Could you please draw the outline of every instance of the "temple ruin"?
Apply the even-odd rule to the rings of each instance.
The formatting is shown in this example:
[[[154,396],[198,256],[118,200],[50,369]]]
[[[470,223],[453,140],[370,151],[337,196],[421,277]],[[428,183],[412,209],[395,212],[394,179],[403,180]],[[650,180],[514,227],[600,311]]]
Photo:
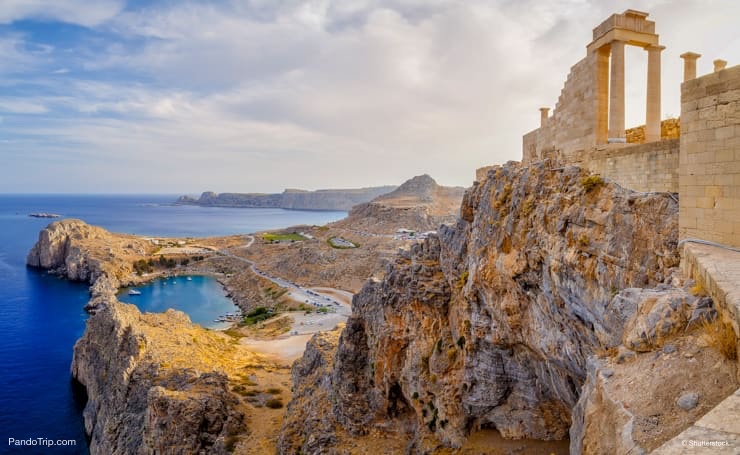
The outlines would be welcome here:
[[[572,67],[552,114],[547,107],[540,108],[540,127],[523,136],[523,163],[549,159],[565,165],[578,165],[635,191],[662,191],[678,193],[680,209],[679,222],[681,238],[698,238],[740,248],[740,66],[727,68],[727,61],[714,59],[714,73],[697,78],[696,62],[702,55],[687,51],[680,56],[684,61],[684,75],[681,87],[681,118],[661,121],[661,53],[664,49],[655,30],[655,22],[647,20],[648,13],[628,9],[620,14],[613,14],[593,30],[593,38],[586,48],[586,56]],[[647,86],[645,108],[645,126],[625,130],[625,49],[626,45],[639,46],[647,52]]]

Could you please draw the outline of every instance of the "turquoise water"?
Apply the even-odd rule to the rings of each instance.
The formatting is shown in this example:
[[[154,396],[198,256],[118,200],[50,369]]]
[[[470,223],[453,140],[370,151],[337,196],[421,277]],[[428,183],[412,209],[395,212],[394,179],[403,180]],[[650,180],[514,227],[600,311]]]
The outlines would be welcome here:
[[[134,304],[141,310],[147,312],[162,312],[172,308],[187,313],[192,321],[206,327],[214,329],[225,329],[229,324],[214,322],[215,319],[227,313],[235,313],[238,309],[226,295],[223,289],[216,279],[204,276],[191,276],[190,282],[183,276],[157,280],[147,285],[129,288],[140,291],[142,295],[128,295],[126,290],[119,296],[119,300]]]
[[[171,195],[147,196],[0,195],[0,352],[0,453],[34,454],[38,453],[61,454],[88,453],[82,418],[85,396],[70,379],[70,369],[73,345],[84,332],[86,315],[83,308],[88,299],[88,285],[72,283],[24,266],[26,255],[38,237],[38,233],[52,220],[27,217],[32,212],[50,212],[81,219],[113,231],[155,236],[205,236],[244,233],[302,224],[320,225],[342,218],[346,212],[293,211],[277,209],[236,209],[170,205],[176,197]],[[213,301],[215,313],[228,306],[233,313],[234,306],[224,298],[221,288],[214,280],[200,279],[191,288],[178,280],[177,286],[183,286],[183,293],[171,301],[175,305],[185,305],[194,320],[211,321],[214,317],[197,315],[190,301]],[[77,444],[73,447],[15,447],[8,445],[8,438],[73,439]],[[151,299],[141,299],[140,305],[151,305],[150,312],[168,305],[170,293],[158,288],[156,282],[151,289]]]

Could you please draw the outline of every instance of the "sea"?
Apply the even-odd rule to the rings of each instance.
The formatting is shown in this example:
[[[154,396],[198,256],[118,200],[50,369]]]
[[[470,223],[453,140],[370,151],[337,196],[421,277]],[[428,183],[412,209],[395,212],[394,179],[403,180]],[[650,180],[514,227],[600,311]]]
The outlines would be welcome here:
[[[39,231],[54,220],[28,217],[29,213],[42,212],[62,214],[63,218],[78,218],[111,231],[151,236],[196,237],[247,233],[302,224],[320,225],[343,218],[347,212],[202,207],[174,205],[175,195],[0,195],[0,355],[0,453],[89,453],[82,414],[86,398],[84,391],[71,380],[70,367],[74,343],[83,333],[87,316],[83,309],[88,297],[88,285],[71,282],[25,266],[26,255],[37,239]],[[143,294],[137,296],[122,295],[122,299],[136,304],[147,311],[162,311],[171,305],[189,314],[194,321],[208,325],[219,315],[234,308],[214,279],[193,276],[191,282],[180,277],[177,284],[158,282],[138,288]],[[14,446],[10,438],[37,444],[32,446]],[[48,446],[61,440],[74,440],[73,446]]]

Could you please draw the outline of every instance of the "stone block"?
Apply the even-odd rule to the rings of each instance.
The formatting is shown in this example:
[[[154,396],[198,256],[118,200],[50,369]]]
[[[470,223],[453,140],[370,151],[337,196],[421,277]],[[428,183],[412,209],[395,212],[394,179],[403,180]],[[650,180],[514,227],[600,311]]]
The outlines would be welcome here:
[[[730,149],[724,148],[725,149],[714,152],[715,154],[716,160],[717,162],[734,161],[735,157],[735,153],[734,151]]]
[[[714,119],[718,119],[716,103],[709,106],[702,108],[698,111],[699,119],[705,119],[703,120]],[[689,124],[694,122],[688,122]]]
[[[697,105],[697,107],[700,111],[705,108],[716,105],[718,100],[718,96],[707,96],[698,100]]]
[[[722,127],[716,129],[716,136],[715,134],[716,139],[726,139],[731,138],[737,135],[736,128],[733,124],[729,126]]]
[[[740,89],[733,89],[724,92],[718,95],[718,102],[723,103],[727,102],[727,103],[740,100]]]
[[[707,197],[714,198],[718,198],[723,196],[723,188],[719,186],[713,185],[709,186],[705,186],[704,189],[704,195]]]

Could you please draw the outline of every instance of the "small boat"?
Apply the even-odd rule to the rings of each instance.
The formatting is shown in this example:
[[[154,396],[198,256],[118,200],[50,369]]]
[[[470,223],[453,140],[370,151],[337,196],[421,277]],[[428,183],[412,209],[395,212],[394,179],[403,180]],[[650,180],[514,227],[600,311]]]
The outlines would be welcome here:
[[[192,281],[192,277],[189,276],[187,277],[186,278],[187,281]]]
[[[132,289],[128,291],[128,295],[134,296],[139,295],[141,295],[141,291],[135,290],[136,289]]]

